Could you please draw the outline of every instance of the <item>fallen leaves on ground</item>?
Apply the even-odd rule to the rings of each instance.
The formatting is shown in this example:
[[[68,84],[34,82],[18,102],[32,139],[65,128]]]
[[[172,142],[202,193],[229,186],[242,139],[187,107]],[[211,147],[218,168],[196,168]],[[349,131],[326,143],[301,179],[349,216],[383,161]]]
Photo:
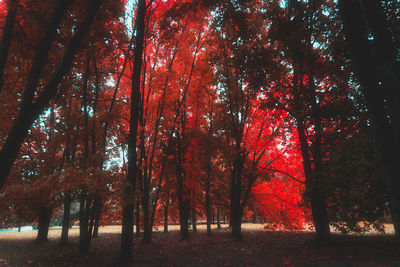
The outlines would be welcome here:
[[[392,235],[346,235],[334,234],[332,245],[318,245],[315,241],[315,235],[311,232],[297,232],[267,231],[260,227],[253,229],[245,226],[243,232],[243,241],[235,242],[230,235],[229,228],[225,227],[220,230],[213,230],[213,237],[207,237],[205,231],[200,227],[199,232],[191,234],[190,240],[184,241],[180,240],[179,232],[175,230],[169,233],[155,232],[152,244],[142,244],[140,238],[134,238],[134,266],[366,266],[400,266],[400,254],[397,253]],[[24,233],[30,238],[15,238],[0,236],[0,265],[26,266],[117,266],[120,246],[120,235],[115,227],[110,228],[102,227],[98,238],[93,239],[89,254],[81,255],[78,251],[78,238],[77,231],[71,231],[70,243],[65,246],[59,245],[59,238],[54,230],[50,230],[50,241],[43,244],[34,243],[34,233]]]

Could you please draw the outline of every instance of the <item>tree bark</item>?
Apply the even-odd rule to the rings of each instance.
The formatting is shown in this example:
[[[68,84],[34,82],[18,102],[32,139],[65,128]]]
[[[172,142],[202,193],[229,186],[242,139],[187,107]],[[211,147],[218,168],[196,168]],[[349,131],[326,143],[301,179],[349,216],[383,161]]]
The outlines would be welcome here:
[[[188,223],[190,207],[189,203],[189,199],[185,196],[183,164],[183,153],[182,142],[181,138],[182,138],[180,133],[178,133],[177,140],[177,150],[175,154],[176,168],[176,175],[178,190],[178,205],[180,220],[180,235],[182,240],[185,240],[189,238],[189,227]]]
[[[88,253],[91,241],[93,228],[94,213],[94,209],[93,207],[95,204],[91,198],[84,195],[82,197],[81,195],[80,206],[79,218],[80,220],[79,225],[80,229],[79,244],[79,249],[80,253],[84,253],[84,254]]]
[[[102,212],[102,198],[98,195],[97,194],[95,204],[96,204],[94,207],[95,211],[94,224],[94,228],[92,237],[94,238],[98,238],[98,235],[100,223]]]
[[[197,232],[196,216],[195,210],[193,208],[192,213],[192,220],[193,232]]]
[[[2,39],[0,45],[0,93],[3,87],[4,80],[3,78],[8,56],[14,29],[15,20],[17,11],[18,1],[16,0],[10,0],[12,1],[8,1],[8,9],[5,26],[3,32]]]
[[[211,167],[208,166],[207,171],[207,177],[205,194],[206,208],[207,226],[207,236],[211,236],[212,235],[211,226],[212,214],[211,210],[210,191],[210,182],[211,176],[210,178]]]
[[[64,197],[64,210],[63,215],[62,226],[61,241],[60,239],[61,244],[67,244],[68,242],[68,235],[70,224],[70,211],[72,199],[71,200],[71,195],[68,193],[66,193]]]
[[[233,163],[233,168],[231,178],[231,217],[232,231],[232,235],[236,241],[242,240],[241,228],[242,218],[241,196],[242,188],[241,180],[242,166],[243,168],[241,156],[237,154],[237,157]],[[240,149],[236,149],[236,153],[240,153]]]
[[[133,252],[133,247],[132,243],[133,239],[133,221],[134,199],[135,189],[138,171],[137,166],[137,143],[139,114],[140,94],[141,78],[141,74],[143,59],[143,50],[145,26],[146,0],[139,0],[138,3],[136,19],[135,23],[136,27],[136,41],[134,55],[134,61],[132,77],[132,89],[130,99],[131,103],[129,125],[128,148],[128,168],[127,181],[132,190],[126,190],[126,194],[132,194],[131,198],[124,203],[123,212],[123,220],[121,242],[121,261],[124,263],[132,262]]]
[[[123,228],[122,226],[121,245],[121,259],[123,262],[127,262],[132,261],[132,254],[133,246],[132,242],[133,238],[133,220],[134,204],[132,203],[128,203],[123,207],[122,222]]]
[[[146,173],[144,176],[143,190],[143,194],[141,202],[142,202],[143,214],[143,227],[144,229],[143,234],[143,238],[142,242],[146,244],[152,243],[151,242],[151,236],[152,228],[150,223],[149,200],[150,192],[149,183]]]
[[[140,201],[139,198],[136,202],[136,217],[135,215],[136,221],[136,237],[139,237],[140,235]]]
[[[163,232],[166,233],[168,233],[168,218],[169,202],[169,196],[165,204],[164,209],[164,228]]]
[[[366,31],[366,23],[364,19],[360,2],[355,0],[341,0],[339,3],[339,9],[342,17],[347,44],[352,54],[353,62],[356,68],[359,80],[364,93],[370,118],[373,124],[377,149],[383,168],[382,180],[385,187],[395,231],[396,244],[400,245],[400,201],[399,182],[397,170],[400,159],[396,144],[397,140],[395,131],[388,120],[383,92],[379,79],[379,71],[376,66],[372,46],[368,39],[368,35]]]
[[[217,229],[221,229],[220,216],[220,209],[218,206],[217,211]]]
[[[46,207],[48,206],[43,205],[40,209],[39,213],[38,226],[38,232],[36,240],[38,242],[44,242],[48,241],[48,234],[50,223],[51,218],[52,214],[52,208]]]

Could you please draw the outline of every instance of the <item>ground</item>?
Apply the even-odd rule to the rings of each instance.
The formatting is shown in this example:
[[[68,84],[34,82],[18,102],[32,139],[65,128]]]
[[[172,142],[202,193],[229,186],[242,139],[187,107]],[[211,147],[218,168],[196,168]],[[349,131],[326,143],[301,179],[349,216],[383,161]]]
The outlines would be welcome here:
[[[208,238],[205,233],[205,226],[200,224],[198,233],[193,233],[188,241],[180,241],[179,234],[177,226],[170,226],[171,231],[166,234],[162,233],[162,227],[155,232],[152,244],[141,244],[140,238],[135,238],[134,245],[134,266],[400,266],[400,253],[396,252],[392,234],[342,235],[337,233],[333,234],[333,244],[328,246],[319,246],[314,242],[315,236],[313,232],[300,232],[268,231],[260,224],[243,224],[243,242],[234,242],[230,236],[229,228],[224,224],[222,230],[213,229],[213,237]],[[59,245],[60,228],[55,227],[50,229],[49,236],[49,242],[40,245],[34,242],[37,230],[17,232],[0,232],[0,266],[118,266],[118,260],[120,245],[120,226],[106,226],[100,228],[99,238],[94,239],[88,255],[80,255],[77,249],[78,235],[78,227],[71,228],[70,244],[65,246]]]

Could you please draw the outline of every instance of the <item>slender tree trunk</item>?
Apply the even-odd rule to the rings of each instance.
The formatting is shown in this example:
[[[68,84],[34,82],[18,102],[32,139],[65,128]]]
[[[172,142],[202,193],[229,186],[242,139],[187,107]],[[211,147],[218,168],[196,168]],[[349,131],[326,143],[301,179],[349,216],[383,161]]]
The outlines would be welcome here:
[[[143,212],[143,225],[144,229],[143,238],[142,242],[147,244],[152,242],[151,241],[151,234],[152,228],[150,224],[149,203],[149,185],[146,174],[144,177],[143,190],[142,204]]]
[[[61,241],[60,239],[61,244],[67,244],[68,242],[68,235],[70,224],[70,213],[71,203],[72,201],[71,196],[69,193],[65,193],[64,200],[64,209],[62,225]]]
[[[139,237],[140,235],[140,201],[139,198],[136,202],[136,217],[135,215],[136,219],[136,237]]]
[[[2,41],[1,39],[0,48],[0,93],[3,87],[3,80],[4,72],[8,56],[12,38],[17,10],[18,1],[16,0],[11,0],[8,5],[8,9],[5,26],[3,32]]]
[[[92,206],[92,199],[85,196],[82,196],[80,202],[80,210],[79,214],[80,220],[79,226],[80,228],[79,245],[79,249],[80,253],[84,253],[84,254],[88,253],[91,241],[92,233],[93,215],[92,217],[94,208]]]
[[[134,200],[135,189],[138,171],[137,166],[137,141],[138,133],[139,111],[140,97],[141,75],[143,60],[143,50],[145,26],[146,0],[138,0],[137,14],[135,23],[136,27],[136,41],[134,55],[134,62],[132,76],[132,87],[130,99],[131,103],[130,111],[128,145],[128,170],[127,179],[130,188],[126,192],[132,198],[124,203],[123,214],[123,220],[121,242],[121,262],[126,263],[132,262],[133,252],[133,222]]]
[[[97,199],[95,207],[94,206],[95,212],[94,223],[93,238],[98,238],[98,235],[100,223],[102,211],[102,199],[98,194],[96,197]]]
[[[166,233],[168,233],[168,218],[169,202],[169,196],[165,204],[164,209],[164,228],[163,232]]]
[[[324,196],[324,192],[321,186],[321,179],[323,174],[322,165],[322,142],[321,109],[320,105],[317,101],[317,98],[315,92],[314,77],[314,73],[310,74],[309,88],[311,96],[312,106],[312,113],[314,121],[315,140],[312,145],[313,150],[314,166],[314,171],[313,176],[311,179],[311,192],[310,192],[314,208],[314,214],[313,212],[314,221],[318,222],[318,231],[316,226],[318,240],[324,243],[330,242],[330,235],[329,220],[327,212],[326,204],[326,200]]]
[[[218,206],[217,211],[217,229],[221,229],[220,218],[220,209]]]
[[[242,189],[241,180],[241,176],[242,168],[241,157],[239,154],[233,164],[233,168],[231,180],[231,217],[232,231],[232,235],[236,241],[240,241],[242,239],[241,228],[242,219],[241,196]],[[237,153],[239,153],[240,149],[236,149]]]
[[[192,213],[192,220],[193,232],[197,232],[196,216],[195,210],[193,208]]]
[[[40,209],[39,213],[39,217],[38,221],[39,223],[38,228],[38,232],[36,240],[38,242],[44,242],[48,241],[48,234],[50,223],[51,218],[52,214],[52,208],[46,207],[44,204]]]
[[[178,141],[176,155],[176,168],[177,176],[176,174],[178,189],[178,205],[180,220],[180,234],[183,241],[189,238],[189,227],[188,223],[189,215],[189,199],[185,196],[184,187],[184,176],[182,163],[183,159],[182,158],[183,156],[182,142],[180,133],[179,132],[177,137]]]
[[[211,226],[211,221],[212,217],[211,206],[210,193],[211,181],[211,164],[212,163],[208,162],[207,171],[207,175],[205,195],[206,208],[207,226],[207,236],[211,236],[212,235]]]

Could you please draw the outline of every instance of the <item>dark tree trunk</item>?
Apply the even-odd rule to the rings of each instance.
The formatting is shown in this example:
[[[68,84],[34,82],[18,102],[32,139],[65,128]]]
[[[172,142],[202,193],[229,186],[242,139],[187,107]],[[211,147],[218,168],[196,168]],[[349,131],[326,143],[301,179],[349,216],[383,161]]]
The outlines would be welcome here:
[[[69,43],[66,49],[62,60],[54,72],[52,76],[42,91],[37,98],[36,102],[34,102],[35,94],[40,75],[42,71],[50,49],[57,31],[58,26],[68,9],[71,0],[65,0],[60,2],[49,24],[47,32],[43,38],[40,46],[32,66],[25,89],[23,98],[18,115],[6,139],[0,152],[0,181],[0,189],[2,188],[7,178],[17,156],[20,148],[31,126],[37,118],[43,111],[52,98],[56,95],[58,86],[65,74],[69,72],[75,55],[81,46],[82,41],[88,30],[103,0],[91,0],[88,9],[88,13],[85,19],[76,32]]]
[[[373,33],[375,42],[379,57],[378,63],[380,63],[380,71],[385,91],[388,95],[388,105],[392,122],[398,141],[397,144],[399,150],[400,148],[400,91],[400,79],[399,75],[400,71],[400,65],[397,59],[396,45],[394,33],[391,30],[386,17],[385,16],[383,8],[379,0],[369,0],[363,2],[366,8],[365,8],[368,21]]]
[[[296,103],[304,103],[304,107],[296,110],[297,129],[299,134],[299,139],[303,161],[303,165],[305,176],[305,185],[306,189],[305,195],[311,206],[312,215],[318,241],[324,243],[328,243],[330,239],[329,219],[327,213],[324,194],[320,182],[322,174],[322,150],[321,141],[322,133],[321,108],[316,96],[314,78],[314,63],[315,59],[313,50],[312,35],[314,24],[314,17],[316,6],[316,1],[309,1],[308,19],[304,20],[304,14],[299,14],[297,9],[298,5],[297,1],[292,1],[288,7],[289,13],[294,12],[290,15],[295,15],[297,20],[308,23],[307,27],[309,31],[305,32],[307,40],[304,59],[294,59],[293,70],[294,70],[293,83],[293,92]],[[310,120],[313,124],[314,128],[315,138],[310,146],[306,134],[305,117],[304,110],[308,108],[311,104],[311,116]],[[302,65],[308,66],[306,75],[308,76],[308,88],[304,88],[302,72]],[[311,167],[314,162],[314,169]]]
[[[139,198],[136,202],[136,217],[135,215],[136,221],[136,237],[139,237],[140,235],[140,201]]]
[[[217,229],[221,229],[220,218],[220,209],[218,206],[217,211]]]
[[[149,203],[149,184],[146,175],[144,175],[143,192],[142,202],[143,214],[143,226],[144,230],[143,234],[143,238],[142,242],[147,244],[151,243],[151,236],[152,228],[150,224]]]
[[[100,223],[102,212],[102,199],[100,196],[96,196],[97,200],[98,201],[95,201],[96,204],[94,208],[95,210],[94,224],[94,228],[92,237],[94,238],[98,238],[98,235]]]
[[[188,223],[190,207],[189,203],[189,199],[185,195],[183,165],[182,167],[183,161],[183,154],[181,135],[182,134],[178,133],[177,141],[176,162],[176,170],[177,174],[176,174],[178,190],[178,205],[180,220],[180,234],[183,241],[189,238],[189,227]]]
[[[0,46],[0,92],[1,92],[3,85],[3,80],[4,72],[8,56],[12,38],[17,10],[18,1],[16,0],[11,0],[8,5],[8,9],[5,26],[3,32],[3,34]]]
[[[207,224],[207,236],[211,236],[212,235],[211,226],[212,215],[211,208],[210,191],[211,183],[211,163],[209,162],[208,161],[207,172],[206,188],[205,193],[206,210]]]
[[[397,244],[400,245],[400,198],[398,172],[398,164],[400,159],[398,150],[396,145],[398,141],[395,131],[389,121],[385,103],[383,96],[384,91],[379,83],[380,72],[375,63],[377,60],[372,56],[374,55],[371,42],[368,39],[368,35],[366,31],[366,24],[360,2],[355,0],[341,0],[339,3],[339,8],[343,21],[347,44],[352,54],[354,64],[357,70],[358,77],[365,97],[370,118],[374,127],[376,144],[383,168],[383,173],[382,177],[389,203]],[[394,100],[388,99],[389,103]]]
[[[311,178],[309,188],[311,188],[310,194],[312,202],[311,204],[313,208],[313,218],[316,223],[316,227],[317,237],[320,242],[326,243],[330,243],[330,235],[329,220],[326,205],[326,201],[323,190],[321,187],[320,182],[323,174],[322,165],[322,147],[321,149],[322,141],[321,110],[320,105],[317,101],[317,98],[315,92],[314,78],[314,74],[312,72],[310,75],[309,88],[311,96],[312,106],[312,113],[314,121],[315,140],[312,145],[313,150],[314,166],[314,172]]]
[[[79,251],[82,253],[87,253],[90,247],[91,233],[88,232],[89,224],[89,219],[92,199],[88,196],[87,196],[85,188],[82,188],[81,191],[80,201],[79,220],[79,227],[80,231],[79,240]],[[82,97],[82,107],[84,119],[83,118],[84,124],[83,131],[84,129],[83,138],[84,147],[83,152],[83,158],[81,162],[81,168],[85,171],[89,154],[89,130],[88,125],[89,121],[88,106],[88,85],[90,70],[90,60],[88,56],[85,70],[83,74]]]
[[[121,262],[126,263],[132,262],[133,258],[133,247],[132,243],[133,239],[133,222],[134,200],[135,189],[138,171],[137,166],[137,141],[138,133],[139,111],[140,99],[141,73],[143,61],[143,50],[145,26],[146,0],[139,0],[138,3],[135,25],[136,25],[136,41],[134,55],[134,61],[132,73],[132,87],[130,99],[131,102],[129,124],[128,147],[128,170],[127,179],[130,189],[125,190],[127,194],[126,196],[130,198],[124,205],[123,210],[123,220],[121,242]]]
[[[316,184],[313,182],[311,162],[308,146],[307,140],[305,134],[305,130],[304,125],[301,119],[297,119],[297,128],[299,137],[299,141],[303,160],[303,166],[305,175],[306,185],[306,195],[309,201],[310,201],[313,220],[317,236],[317,240],[324,243],[329,242],[330,238],[329,222],[327,218],[325,202],[324,198],[321,195]]]
[[[232,235],[236,241],[240,241],[242,239],[241,228],[242,218],[241,197],[242,189],[241,180],[242,166],[241,157],[239,154],[233,164],[233,169],[231,179],[231,217],[232,231]],[[240,149],[236,149],[237,153],[239,153]]]
[[[165,204],[164,209],[164,228],[163,232],[166,233],[168,233],[168,216],[169,202],[169,198],[168,198]]]
[[[71,195],[68,193],[66,193],[64,197],[64,208],[62,225],[61,241],[60,239],[61,244],[67,244],[68,242],[68,235],[70,224],[70,211],[72,199],[71,200]]]
[[[197,232],[196,216],[195,210],[193,208],[192,215],[192,220],[193,232]]]
[[[51,219],[52,213],[52,208],[46,207],[47,206],[42,206],[40,209],[39,213],[38,226],[38,232],[36,240],[38,242],[44,242],[48,241],[48,233]]]
[[[126,257],[130,257],[130,261],[132,260],[133,244],[132,245],[133,235],[133,220],[134,204],[130,203],[126,204],[123,208],[122,227],[122,233],[121,238],[122,236],[121,245],[121,255]],[[125,258],[125,262],[129,259]],[[124,260],[124,258],[121,259]]]
[[[88,253],[91,241],[93,228],[94,218],[94,207],[95,203],[93,203],[92,199],[89,197],[82,196],[80,202],[80,209],[79,216],[80,220],[79,225],[80,229],[79,244],[79,252],[84,254]]]

